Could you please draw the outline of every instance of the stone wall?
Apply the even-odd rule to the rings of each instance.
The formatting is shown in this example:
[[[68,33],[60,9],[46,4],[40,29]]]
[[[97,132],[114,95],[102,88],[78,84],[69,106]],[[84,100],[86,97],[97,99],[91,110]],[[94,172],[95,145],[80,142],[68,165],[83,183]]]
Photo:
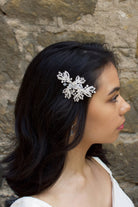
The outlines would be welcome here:
[[[138,198],[137,200],[138,188],[137,184],[138,182],[138,123],[138,0],[50,0],[28,0],[0,0],[0,157],[1,159],[9,152],[14,134],[14,127],[13,112],[16,95],[20,84],[21,79],[28,64],[35,55],[46,46],[57,41],[69,40],[92,41],[108,42],[118,55],[120,59],[119,70],[119,74],[122,88],[121,93],[131,105],[131,111],[127,114],[125,127],[118,140],[113,145],[105,145],[113,173],[116,178],[122,187],[135,203],[134,205],[138,207]],[[0,177],[0,207],[3,207],[5,200],[10,198],[13,193],[7,186],[5,182]]]

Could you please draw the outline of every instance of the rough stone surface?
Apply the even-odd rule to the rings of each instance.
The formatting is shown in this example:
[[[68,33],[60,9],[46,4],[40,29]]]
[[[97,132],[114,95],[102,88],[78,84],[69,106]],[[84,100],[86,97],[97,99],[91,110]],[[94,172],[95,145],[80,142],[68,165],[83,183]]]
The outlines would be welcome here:
[[[0,0],[0,74],[0,159],[2,159],[8,152],[14,148],[14,118],[13,113],[15,100],[20,83],[26,68],[29,63],[36,54],[45,47],[52,43],[68,40],[91,41],[105,42],[110,45],[119,58],[119,75],[121,82],[121,95],[131,104],[131,110],[126,116],[125,128],[117,141],[112,145],[105,145],[108,152],[107,154],[112,168],[113,173],[122,187],[135,203],[135,206],[138,207],[137,195],[138,193],[137,183],[138,161],[137,157],[138,133],[138,23],[138,1],[132,0],[80,0],[76,1],[70,0],[62,0],[58,1],[54,0],[32,0],[28,1],[22,0]],[[14,193],[8,188],[6,182],[1,177],[0,172],[0,207],[3,207],[5,200],[10,198]]]
[[[32,21],[37,21],[39,17],[40,18],[46,18],[50,20],[51,20],[55,17],[59,17],[58,16],[62,17],[65,21],[69,22],[73,22],[76,20],[80,19],[83,15],[88,14],[93,14],[95,9],[96,4],[97,0],[84,0],[86,1],[81,0],[77,1],[69,0],[62,0],[58,1],[54,0],[46,0],[48,1],[42,0],[38,0],[40,1],[34,0],[30,0],[29,2],[25,0],[9,0],[2,6],[2,10],[9,16],[11,17],[15,17],[19,18],[23,20],[28,19]]]
[[[68,32],[52,33],[51,32],[41,33],[37,38],[37,40],[40,45],[44,47],[45,46],[49,45],[50,43],[54,44],[53,43],[62,41],[71,40],[69,41],[77,40],[82,42],[85,41],[85,42],[87,41],[91,41],[104,42],[105,38],[104,35],[95,34],[95,33],[79,32],[74,31],[72,32]]]
[[[138,132],[138,80],[136,79],[131,79],[131,80],[123,82],[122,80],[121,85],[121,93],[124,99],[129,102],[131,106],[131,110],[126,115],[127,120],[127,124],[124,130],[126,132],[128,132],[133,133]],[[133,119],[133,123],[132,121]]]
[[[137,44],[136,42],[137,46],[136,53],[136,58],[138,58],[138,33],[137,35]]]
[[[0,63],[1,63],[0,67],[1,71],[0,76],[0,83],[3,82],[7,82],[11,80],[15,80],[19,78],[20,74],[19,73],[17,69],[15,74],[15,68],[13,67],[17,67],[19,56],[20,55],[18,47],[15,36],[12,29],[5,21],[0,15],[0,46],[1,44],[0,51]]]
[[[137,147],[138,149],[138,144],[137,137],[138,139],[138,134],[131,134],[129,135],[125,133],[121,133],[117,141],[111,145],[110,144],[104,145],[104,149],[105,148],[107,152],[107,156],[108,160],[111,165],[110,167],[112,170],[114,176],[118,181],[120,185],[124,190],[132,199],[137,205],[138,203],[138,199],[137,195],[138,191],[138,154]],[[131,187],[128,186],[130,185]]]

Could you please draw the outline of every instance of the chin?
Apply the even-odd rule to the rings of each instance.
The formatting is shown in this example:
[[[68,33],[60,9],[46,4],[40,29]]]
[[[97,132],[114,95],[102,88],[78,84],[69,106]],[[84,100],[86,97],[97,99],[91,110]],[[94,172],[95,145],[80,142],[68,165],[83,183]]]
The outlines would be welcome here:
[[[107,138],[105,142],[102,143],[105,144],[109,144],[113,143],[117,140],[119,136],[118,135],[114,136],[116,135],[112,136],[111,135],[107,141]]]
[[[118,138],[118,136],[114,137],[110,140],[109,144],[110,143],[114,143]]]

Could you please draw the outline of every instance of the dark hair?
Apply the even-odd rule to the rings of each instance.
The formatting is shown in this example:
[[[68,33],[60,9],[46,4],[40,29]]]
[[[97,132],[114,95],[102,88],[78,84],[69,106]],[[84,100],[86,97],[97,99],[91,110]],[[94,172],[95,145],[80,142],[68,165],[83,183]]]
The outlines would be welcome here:
[[[83,43],[73,41],[61,42],[47,47],[34,58],[28,67],[25,73],[17,98],[15,108],[15,130],[17,141],[15,150],[3,161],[8,164],[5,173],[5,177],[8,183],[18,196],[26,196],[36,194],[49,187],[52,186],[59,177],[62,171],[66,157],[67,151],[75,147],[81,141],[84,129],[88,105],[90,98],[86,97],[78,102],[76,102],[72,99],[65,99],[63,92],[63,85],[57,78],[58,71],[64,72],[65,70],[69,72],[70,75],[74,80],[77,75],[86,79],[86,84],[95,86],[97,91],[98,87],[97,80],[104,69],[104,66],[111,62],[116,66],[114,54],[107,48],[105,44],[95,43]],[[106,163],[106,158],[103,152],[101,144],[95,144],[90,147],[85,157],[89,159],[93,156],[98,156]],[[77,126],[74,140],[70,144],[69,141],[71,127],[77,118]]]

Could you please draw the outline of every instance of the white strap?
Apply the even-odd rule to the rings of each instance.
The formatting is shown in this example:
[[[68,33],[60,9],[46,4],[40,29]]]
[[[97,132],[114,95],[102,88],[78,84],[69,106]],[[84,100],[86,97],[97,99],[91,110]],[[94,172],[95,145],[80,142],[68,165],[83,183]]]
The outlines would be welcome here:
[[[112,174],[111,170],[107,167],[105,163],[101,161],[101,159],[97,157],[93,157],[93,159],[99,163],[111,176]]]

